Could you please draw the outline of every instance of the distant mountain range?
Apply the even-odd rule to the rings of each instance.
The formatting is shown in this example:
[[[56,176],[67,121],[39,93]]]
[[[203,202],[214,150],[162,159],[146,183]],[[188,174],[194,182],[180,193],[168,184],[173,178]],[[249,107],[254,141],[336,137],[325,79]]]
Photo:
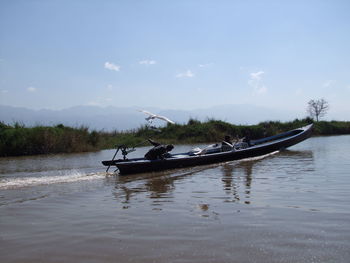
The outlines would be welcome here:
[[[36,110],[25,108],[0,105],[0,121],[9,124],[16,122],[22,123],[27,126],[42,125],[52,125],[63,124],[69,126],[78,127],[82,125],[89,127],[90,129],[111,131],[112,130],[125,130],[138,128],[143,124],[148,124],[145,119],[146,115],[139,111],[141,108],[133,107],[116,107],[110,106],[106,107],[94,106],[76,106],[60,110],[52,110],[46,109]],[[178,123],[186,123],[191,118],[203,121],[212,118],[221,120],[235,124],[254,124],[268,120],[276,120],[285,121],[306,116],[297,116],[297,112],[277,110],[250,105],[220,105],[220,106],[191,110],[176,110],[153,108],[142,108],[156,114],[163,115]],[[164,125],[164,122],[157,120],[153,122],[157,126]]]

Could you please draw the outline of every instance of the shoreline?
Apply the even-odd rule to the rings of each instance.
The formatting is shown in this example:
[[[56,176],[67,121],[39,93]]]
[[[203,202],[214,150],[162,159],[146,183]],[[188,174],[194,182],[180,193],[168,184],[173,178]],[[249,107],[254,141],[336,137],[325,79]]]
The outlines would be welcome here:
[[[154,128],[147,126],[142,126],[138,129],[120,132],[89,131],[89,128],[82,126],[78,128],[67,127],[61,124],[54,126],[44,126],[26,127],[17,123],[12,126],[0,122],[0,157],[41,155],[54,154],[94,152],[109,149],[115,149],[115,145],[126,145],[132,147],[136,145],[143,146],[147,146],[146,139],[151,138],[157,141],[167,144],[192,144],[218,142],[222,140],[225,135],[230,135],[232,138],[237,137],[241,138],[249,134],[252,139],[257,139],[273,135],[304,126],[312,122],[312,118],[301,119],[288,122],[269,121],[253,125],[236,125],[218,120],[209,120],[205,122],[201,122],[197,120],[190,119],[187,124],[173,124],[162,127]],[[313,136],[322,136],[343,135],[350,134],[350,122],[336,121],[322,121],[318,122],[314,122]]]

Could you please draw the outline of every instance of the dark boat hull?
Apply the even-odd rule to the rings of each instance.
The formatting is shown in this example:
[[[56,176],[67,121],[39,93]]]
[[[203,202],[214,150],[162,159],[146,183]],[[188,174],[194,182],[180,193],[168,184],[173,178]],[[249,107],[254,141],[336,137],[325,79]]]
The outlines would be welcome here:
[[[103,164],[107,166],[110,165],[114,165],[119,169],[119,173],[123,175],[128,174],[140,173],[187,167],[203,165],[236,160],[260,156],[284,149],[294,145],[310,137],[312,130],[312,124],[298,129],[297,129],[275,136],[255,141],[260,143],[260,144],[244,149],[232,151],[214,153],[210,154],[179,157],[176,156],[162,160],[146,160],[142,158],[136,159],[132,159],[124,161],[120,160],[114,161],[104,161]]]

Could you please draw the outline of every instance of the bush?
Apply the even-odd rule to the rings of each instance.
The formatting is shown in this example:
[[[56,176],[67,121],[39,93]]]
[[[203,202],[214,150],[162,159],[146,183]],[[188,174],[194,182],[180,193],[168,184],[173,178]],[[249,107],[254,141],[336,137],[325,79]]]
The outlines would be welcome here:
[[[92,132],[90,134],[87,127],[74,128],[66,127],[62,125],[58,125],[54,127],[37,126],[32,128],[27,128],[17,123],[13,126],[6,125],[2,123],[0,125],[0,156],[9,156],[26,155],[71,152],[78,152],[96,150],[98,149],[99,136],[97,132]]]

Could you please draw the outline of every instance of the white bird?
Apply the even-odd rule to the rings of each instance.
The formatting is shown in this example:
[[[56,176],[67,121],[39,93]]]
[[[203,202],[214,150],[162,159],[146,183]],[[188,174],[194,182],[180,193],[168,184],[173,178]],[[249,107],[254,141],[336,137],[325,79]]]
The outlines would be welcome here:
[[[152,123],[152,121],[156,118],[160,119],[172,124],[175,124],[175,122],[164,116],[154,114],[150,112],[144,110],[140,110],[138,111],[142,112],[150,116],[144,118],[151,123]]]

